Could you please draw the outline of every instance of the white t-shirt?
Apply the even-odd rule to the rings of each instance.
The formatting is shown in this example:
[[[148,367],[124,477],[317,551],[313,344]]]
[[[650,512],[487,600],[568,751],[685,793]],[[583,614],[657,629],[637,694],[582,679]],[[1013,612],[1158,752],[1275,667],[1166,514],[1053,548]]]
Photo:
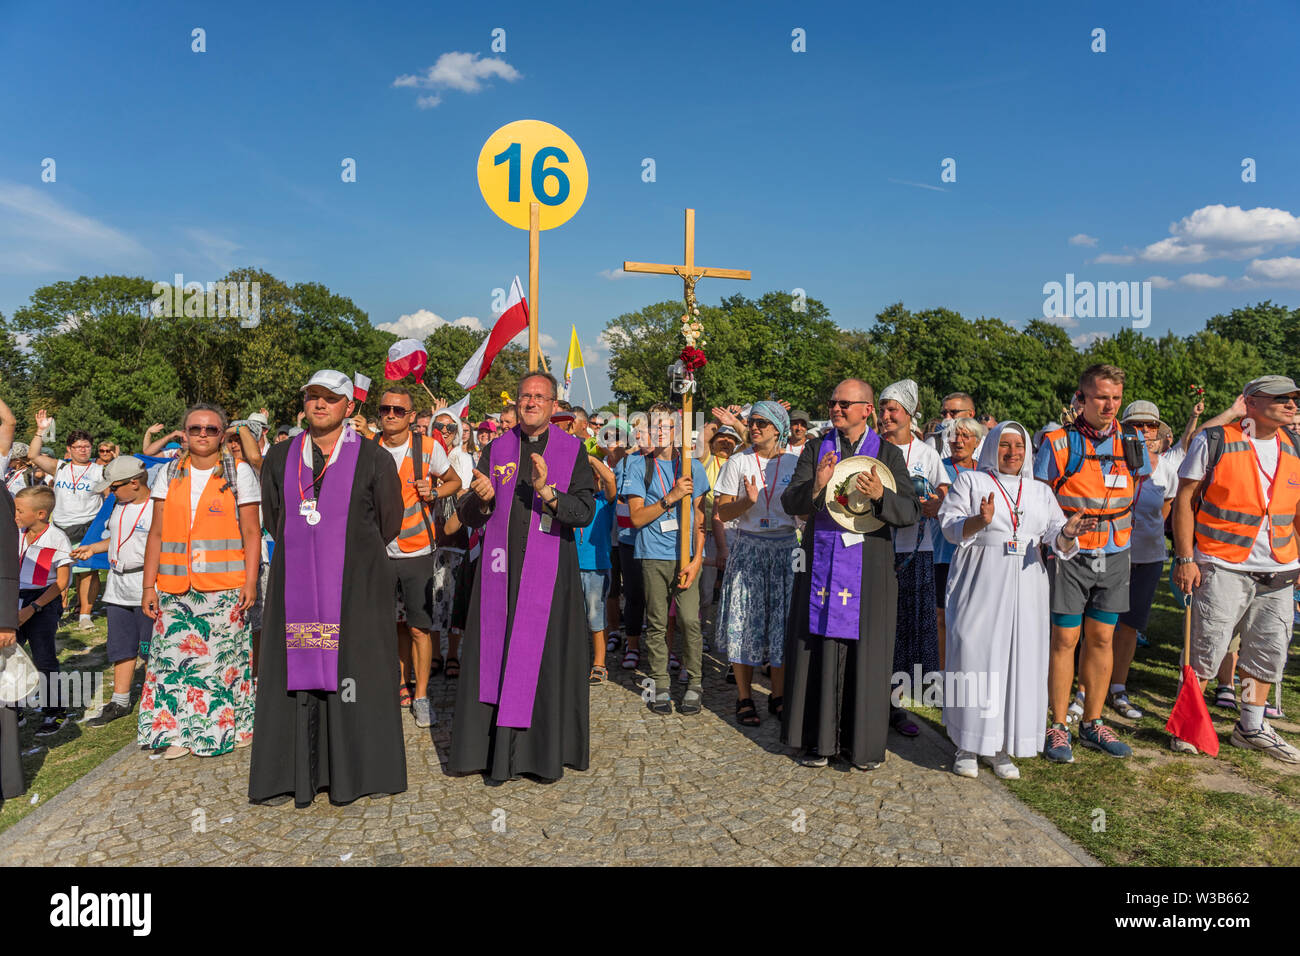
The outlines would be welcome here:
[[[924,477],[934,489],[950,483],[938,452],[928,443],[914,437],[909,444],[895,446],[904,457],[909,475]],[[894,530],[894,547],[897,554],[908,554],[914,551],[933,552],[933,539],[931,531],[931,522],[937,519],[923,519],[916,524]],[[898,488],[896,493],[908,495],[913,494],[913,488]],[[918,535],[924,522],[925,528],[918,545]]]
[[[785,453],[792,454],[797,456],[801,455],[807,443],[807,438],[805,442],[798,444],[788,443],[785,449]]]
[[[1196,563],[1207,563],[1242,572],[1272,572],[1300,567],[1300,559],[1284,565],[1273,559],[1270,537],[1270,523],[1266,518],[1261,523],[1255,542],[1245,562],[1233,563],[1216,556],[1206,555],[1197,548],[1193,549]],[[1270,501],[1270,476],[1276,475],[1280,434],[1271,439],[1263,440],[1248,438],[1256,450],[1256,470],[1265,503]],[[1179,470],[1179,477],[1199,482],[1205,476],[1208,453],[1206,435],[1204,431],[1195,437]]]
[[[20,560],[19,589],[44,588],[55,582],[57,568],[72,564],[70,552],[72,546],[66,535],[51,523],[43,534],[29,545],[26,539],[26,533],[20,529],[18,533],[18,549]]]
[[[746,494],[744,484],[747,479],[753,479],[758,485],[758,500],[736,520],[736,527],[743,532],[772,537],[788,536],[795,530],[795,519],[786,513],[781,503],[781,496],[788,487],[798,461],[798,455],[790,452],[778,453],[773,459],[761,458],[752,448],[742,453],[730,456],[721,467],[714,489],[716,509],[716,496],[732,495],[742,499]]]
[[[451,465],[461,482],[462,492],[468,491],[472,481],[472,472],[474,464],[473,458],[467,453],[461,449],[455,449],[448,455]]]
[[[246,463],[240,460],[236,467],[236,483],[237,501],[241,505],[261,502],[261,487],[256,472]],[[192,528],[194,515],[203,492],[212,474],[213,468],[201,469],[190,465],[190,524]],[[169,467],[162,467],[158,471],[151,488],[151,498],[155,500],[166,500],[169,486],[167,478]]]
[[[422,440],[422,451],[428,460],[428,468],[420,470],[423,477],[429,478],[444,474],[448,468],[452,467],[447,455],[441,444],[425,436]],[[427,545],[415,551],[402,551],[396,538],[387,544],[387,552],[390,557],[401,558],[408,558],[432,554],[432,545]],[[392,457],[400,473],[403,462],[409,455],[411,442],[409,436],[407,441],[400,445],[393,447],[380,440],[380,444]],[[462,475],[463,484],[468,488],[468,483]],[[407,488],[403,488],[404,496]]]
[[[94,519],[103,503],[103,497],[90,489],[102,479],[102,466],[93,462],[83,465],[77,465],[71,462],[60,462],[55,475],[54,486],[56,504],[51,519],[52,523],[66,528],[86,523]]]
[[[1134,518],[1132,535],[1130,541],[1132,564],[1162,562],[1167,559],[1167,548],[1162,511],[1164,502],[1171,500],[1176,496],[1179,482],[1177,463],[1166,453],[1157,458],[1151,476],[1138,479],[1136,498],[1133,513]]]
[[[117,504],[108,519],[109,539],[107,555],[111,569],[108,575],[103,598],[105,603],[134,608],[140,606],[142,598],[142,586],[145,549],[153,515],[154,503],[152,498],[140,503]],[[124,569],[138,569],[127,573],[120,573]]]

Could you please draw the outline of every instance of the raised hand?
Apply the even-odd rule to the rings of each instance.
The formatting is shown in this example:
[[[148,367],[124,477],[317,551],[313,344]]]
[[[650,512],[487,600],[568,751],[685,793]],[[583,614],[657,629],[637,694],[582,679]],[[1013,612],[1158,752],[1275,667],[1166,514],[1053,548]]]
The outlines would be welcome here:
[[[434,399],[433,410],[436,413],[448,407],[448,402],[443,398],[439,398]]]
[[[817,466],[814,488],[814,494],[818,493],[828,484],[832,477],[837,463],[837,456],[835,452],[831,451],[822,456]]]
[[[1098,521],[1096,516],[1087,515],[1083,512],[1079,511],[1072,514],[1063,528],[1063,533],[1066,537],[1074,538],[1081,534],[1090,532],[1096,528]]]
[[[47,414],[46,409],[42,408],[37,411],[35,415],[35,421],[38,431],[43,431],[48,425],[51,417]]]
[[[472,479],[470,489],[480,500],[485,503],[493,500],[495,496],[495,490],[490,480],[475,468],[472,472]]]
[[[983,524],[986,528],[991,523],[995,512],[995,498],[994,493],[990,492],[987,497],[980,500],[980,517]]]
[[[147,428],[145,432],[145,437],[150,438],[165,426],[161,423],[154,423]]]
[[[548,476],[548,470],[543,456],[534,452],[530,457],[532,465],[532,485],[536,492],[541,495],[546,486],[546,480]]]
[[[751,505],[757,503],[759,492],[759,484],[757,479],[753,477],[747,476],[743,479],[744,483],[744,489],[746,497]]]

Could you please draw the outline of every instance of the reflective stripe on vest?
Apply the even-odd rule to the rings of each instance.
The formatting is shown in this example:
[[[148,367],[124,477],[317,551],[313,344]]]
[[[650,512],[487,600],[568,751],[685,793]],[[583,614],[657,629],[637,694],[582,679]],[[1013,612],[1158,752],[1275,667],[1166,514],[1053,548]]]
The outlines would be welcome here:
[[[1255,451],[1238,424],[1223,425],[1223,451],[1210,476],[1195,518],[1195,545],[1201,553],[1239,564],[1249,558],[1266,515],[1270,522],[1270,549],[1273,559],[1284,565],[1297,559],[1298,552],[1293,523],[1296,507],[1300,500],[1300,460],[1288,437],[1281,429],[1278,433],[1281,451],[1271,490],[1271,498],[1266,507]]]
[[[1132,506],[1136,488],[1135,480],[1125,464],[1122,453],[1112,459],[1112,474],[1122,475],[1126,481],[1122,487],[1108,488],[1100,462],[1090,457],[1097,454],[1095,446],[1087,437],[1081,435],[1084,445],[1084,457],[1077,472],[1058,482],[1054,487],[1058,503],[1066,514],[1081,511],[1098,518],[1098,526],[1094,531],[1080,534],[1077,547],[1087,551],[1104,549],[1109,542],[1120,548],[1128,546],[1132,530]],[[1064,429],[1056,429],[1044,435],[1044,442],[1049,443],[1058,475],[1064,475],[1069,461],[1069,433]],[[1121,448],[1122,433],[1117,425],[1112,441],[1112,448]]]
[[[245,584],[245,563],[236,500],[232,489],[219,490],[227,481],[212,474],[202,492],[191,523],[190,518],[190,468],[171,481],[164,504],[161,550],[156,584],[160,591],[180,595],[191,589],[208,592],[239,588]]]
[[[413,441],[408,436],[408,445],[399,469],[399,474],[404,506],[401,529],[396,539],[400,550],[408,553],[417,551],[432,545],[423,515],[424,507],[414,484]],[[421,455],[423,459],[422,478],[433,480],[430,474],[431,460],[429,441],[422,441]]]

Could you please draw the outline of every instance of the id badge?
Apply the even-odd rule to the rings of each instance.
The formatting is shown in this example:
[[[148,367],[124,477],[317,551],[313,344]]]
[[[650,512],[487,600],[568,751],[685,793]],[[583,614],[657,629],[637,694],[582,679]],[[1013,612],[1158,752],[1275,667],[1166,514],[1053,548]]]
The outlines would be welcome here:
[[[759,525],[761,529],[766,529],[770,528],[771,523],[769,518],[760,518]]]
[[[1121,488],[1126,485],[1127,475],[1120,473],[1110,473],[1105,476],[1105,486],[1108,488]]]
[[[1022,543],[1015,539],[1013,539],[1005,542],[1005,555],[1018,556],[1024,554]]]
[[[539,530],[544,533],[549,532],[552,526],[553,516],[549,514],[544,514],[540,517],[539,526]]]
[[[676,532],[679,527],[678,518],[665,518],[659,522],[659,527],[661,532],[666,533]]]
[[[856,545],[860,545],[864,540],[865,534],[845,531],[841,535],[843,547],[852,547]]]
[[[308,516],[315,511],[316,505],[315,499],[305,499],[300,502],[299,513],[302,516]]]

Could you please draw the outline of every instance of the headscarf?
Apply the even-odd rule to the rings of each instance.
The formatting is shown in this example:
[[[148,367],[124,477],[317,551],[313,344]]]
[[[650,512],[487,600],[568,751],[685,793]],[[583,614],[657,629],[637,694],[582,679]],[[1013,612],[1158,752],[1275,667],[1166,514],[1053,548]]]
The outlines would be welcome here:
[[[437,422],[440,417],[449,417],[456,426],[454,434],[454,441],[451,446],[451,450],[457,450],[461,448],[462,444],[462,429],[461,422],[456,419],[454,414],[445,410],[435,412],[431,421],[431,426]]]
[[[919,393],[917,383],[910,379],[905,379],[887,386],[880,394],[880,403],[890,400],[895,401],[905,409],[910,417],[915,418],[919,400]]]
[[[789,434],[789,415],[785,408],[775,401],[764,400],[754,403],[750,409],[749,415],[757,415],[770,421],[778,429],[778,445],[782,446],[786,445]]]
[[[977,464],[977,470],[982,471],[990,470],[996,474],[1000,474],[998,460],[1000,438],[1004,430],[1010,428],[1019,432],[1025,443],[1025,451],[1020,472],[1021,479],[1033,479],[1032,461],[1033,455],[1029,434],[1023,426],[1013,421],[1005,421],[1000,423],[991,430],[984,442]]]

